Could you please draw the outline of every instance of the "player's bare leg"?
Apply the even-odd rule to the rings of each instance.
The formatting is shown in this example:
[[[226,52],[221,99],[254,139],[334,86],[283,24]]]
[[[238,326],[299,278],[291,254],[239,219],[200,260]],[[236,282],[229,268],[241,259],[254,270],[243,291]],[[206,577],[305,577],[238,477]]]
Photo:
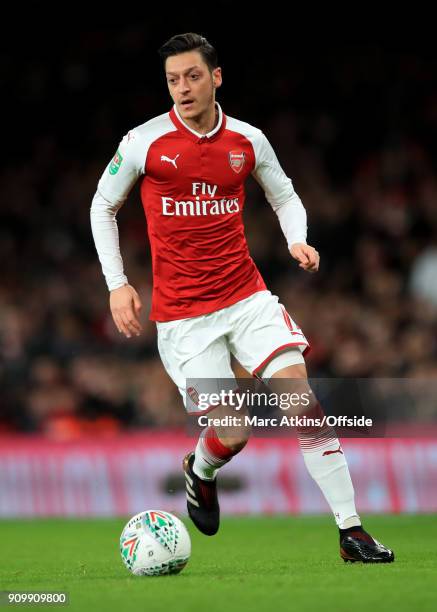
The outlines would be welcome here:
[[[334,429],[328,426],[323,427],[310,426],[297,428],[299,443],[307,469],[312,477],[318,485],[331,508],[340,533],[340,555],[346,561],[372,563],[390,562],[394,560],[394,553],[382,545],[363,529],[360,518],[355,507],[354,490],[345,456]],[[273,374],[268,384],[273,391],[280,393],[290,389],[290,379],[294,379],[292,391],[300,394],[310,392],[305,364],[287,366]],[[322,419],[325,413],[312,392],[308,394],[312,399],[309,406],[304,409],[300,408],[295,414]]]
[[[231,426],[211,425],[201,432],[195,451],[190,453],[184,458],[183,465],[186,482],[187,508],[190,517],[198,529],[206,535],[214,535],[218,530],[220,522],[220,511],[217,493],[217,471],[244,448],[250,435],[250,428],[240,425]],[[207,416],[221,419],[225,416],[230,415],[229,407],[219,406]],[[245,411],[243,408],[239,415],[244,420]]]

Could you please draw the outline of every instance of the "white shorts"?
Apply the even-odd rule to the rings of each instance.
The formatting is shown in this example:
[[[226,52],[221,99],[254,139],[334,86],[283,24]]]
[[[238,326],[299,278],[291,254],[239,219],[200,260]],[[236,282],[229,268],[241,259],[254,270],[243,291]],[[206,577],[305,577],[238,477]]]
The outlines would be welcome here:
[[[217,393],[224,388],[236,389],[235,378],[231,365],[231,353],[245,369],[257,378],[269,378],[281,368],[298,363],[304,363],[303,355],[309,347],[309,343],[298,326],[293,321],[277,297],[267,290],[256,293],[232,305],[209,314],[166,322],[157,322],[158,338],[158,348],[164,367],[179,389],[187,411],[192,414],[203,412],[198,406],[197,395],[202,388],[201,380],[215,381]],[[187,392],[187,378],[190,382],[190,387]],[[208,392],[213,392],[209,385]]]

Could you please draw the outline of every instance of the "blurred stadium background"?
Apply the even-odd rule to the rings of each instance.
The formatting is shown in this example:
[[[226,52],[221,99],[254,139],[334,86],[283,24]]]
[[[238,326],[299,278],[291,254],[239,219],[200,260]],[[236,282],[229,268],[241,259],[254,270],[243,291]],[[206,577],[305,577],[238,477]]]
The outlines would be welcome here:
[[[406,40],[347,41],[287,36],[285,30],[225,29],[220,22],[207,28],[194,13],[183,18],[124,20],[118,12],[104,22],[24,26],[17,43],[15,30],[3,36],[0,69],[6,90],[1,168],[0,251],[2,270],[0,293],[0,517],[65,515],[72,516],[132,514],[153,506],[182,512],[185,504],[179,460],[194,441],[185,435],[185,415],[179,394],[162,367],[157,351],[154,324],[146,321],[151,293],[151,267],[146,228],[137,187],[118,215],[121,248],[128,277],[141,295],[145,306],[143,336],[129,340],[120,337],[110,317],[107,292],[91,236],[89,210],[98,179],[123,135],[131,128],[171,108],[156,48],[176,32],[198,30],[217,47],[225,81],[217,96],[225,113],[257,125],[266,133],[309,213],[309,242],[320,251],[322,264],[318,275],[302,274],[289,256],[277,219],[255,182],[248,184],[245,217],[247,235],[252,254],[271,290],[279,296],[312,343],[307,366],[312,377],[386,377],[432,381],[437,375],[437,52],[431,41],[413,45]],[[348,441],[344,443],[362,512],[437,511],[437,436],[426,437]],[[228,513],[325,512],[328,508],[307,475],[294,440],[254,440],[223,472],[223,508]],[[437,417],[437,399],[428,396],[417,416],[431,433]]]

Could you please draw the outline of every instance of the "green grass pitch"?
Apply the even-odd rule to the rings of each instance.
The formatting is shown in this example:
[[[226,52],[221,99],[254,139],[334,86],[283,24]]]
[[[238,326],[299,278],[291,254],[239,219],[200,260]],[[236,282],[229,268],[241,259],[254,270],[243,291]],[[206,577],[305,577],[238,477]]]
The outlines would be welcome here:
[[[219,533],[211,538],[201,536],[184,517],[192,538],[192,557],[182,574],[165,577],[133,577],[123,566],[118,549],[118,539],[126,520],[0,520],[0,591],[68,591],[70,599],[69,611],[186,611],[229,612],[245,610],[276,612],[281,610],[350,612],[383,610],[396,612],[437,610],[437,521],[435,515],[389,516],[366,516],[365,527],[378,539],[395,550],[396,558],[394,564],[382,565],[345,564],[339,557],[337,530],[329,516],[304,517],[224,518]],[[51,610],[65,606],[50,606]]]

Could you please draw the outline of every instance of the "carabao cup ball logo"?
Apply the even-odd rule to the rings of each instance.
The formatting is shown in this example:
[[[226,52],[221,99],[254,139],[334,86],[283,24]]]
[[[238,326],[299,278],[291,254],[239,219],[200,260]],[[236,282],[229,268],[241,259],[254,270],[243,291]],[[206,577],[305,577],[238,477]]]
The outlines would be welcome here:
[[[245,163],[245,153],[240,151],[232,151],[230,152],[229,153],[229,162],[232,169],[235,173],[240,173]]]
[[[162,511],[147,511],[144,516],[143,521],[150,534],[173,555],[175,553],[179,537],[179,530],[171,515]]]
[[[138,547],[140,543],[139,537],[131,533],[126,535],[122,534],[120,542],[120,549],[124,563],[131,570],[133,564],[136,560],[136,555]]]

